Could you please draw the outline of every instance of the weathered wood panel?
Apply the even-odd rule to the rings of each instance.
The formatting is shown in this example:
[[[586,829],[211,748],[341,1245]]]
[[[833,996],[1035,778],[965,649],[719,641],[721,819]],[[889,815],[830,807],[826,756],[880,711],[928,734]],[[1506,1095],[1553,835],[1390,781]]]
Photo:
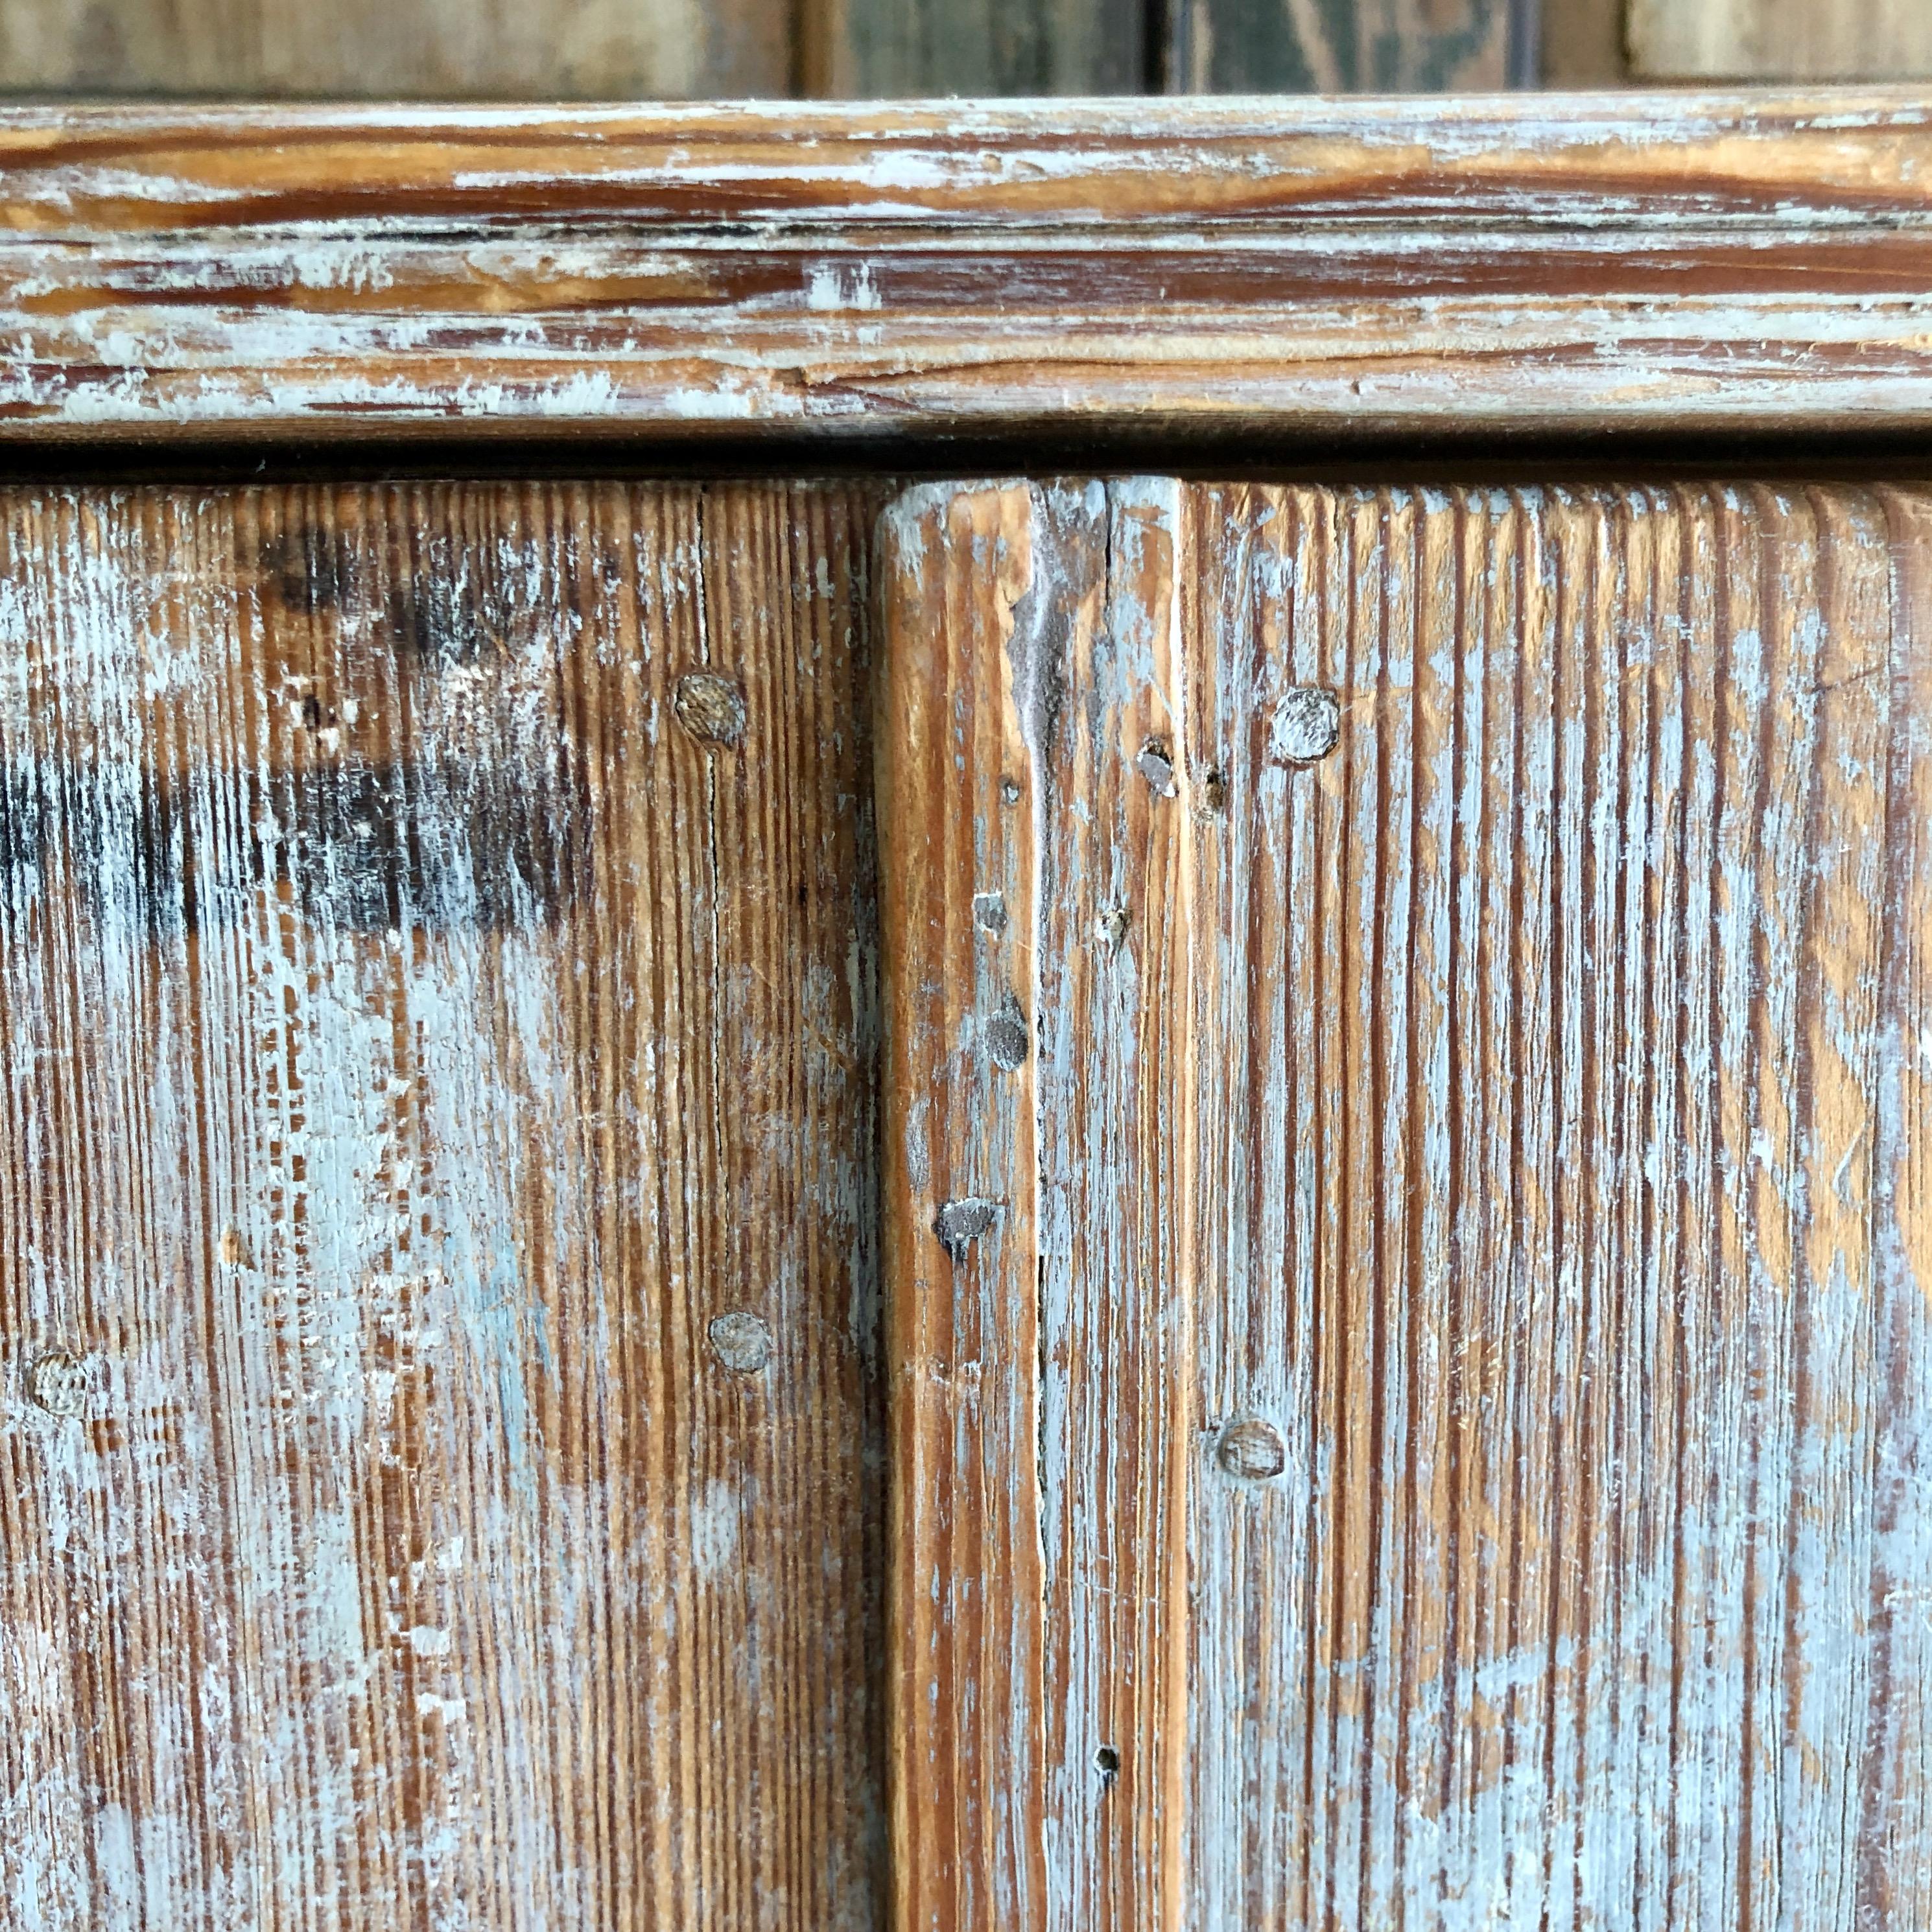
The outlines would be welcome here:
[[[1174,0],[1170,13],[1172,91],[1180,92],[1327,94],[1496,91],[1509,85],[1534,82],[1537,0]]]
[[[862,488],[423,486],[237,490],[10,490],[0,498],[0,1918],[34,1928],[874,1927],[884,1903],[880,1416],[874,1378],[874,970]]]
[[[0,90],[206,98],[610,99],[788,94],[795,90],[793,11],[748,0],[703,5],[682,0],[339,0],[331,6],[302,6],[286,0],[14,0],[0,11]]]
[[[1885,80],[1932,74],[1932,13],[1921,0],[1628,0],[1628,37],[1633,70],[1640,78],[1834,81]]]
[[[891,511],[880,556],[882,673],[878,808],[899,831],[880,891],[884,972],[896,994],[886,1011],[884,1092],[893,1130],[883,1138],[884,1250],[901,1290],[887,1305],[890,1459],[892,1868],[897,1932],[1039,1922],[1046,1908],[1044,1850],[1038,1832],[1043,1754],[1041,1499],[1032,1478],[1039,1435],[1034,1174],[1036,1162],[1029,910],[1035,901],[1038,843],[1024,695],[1010,692],[1027,670],[1013,646],[1024,604],[1048,622],[1066,614],[1036,578],[1030,497],[1024,488],[914,493]],[[934,566],[970,557],[970,572]]]
[[[1418,430],[1484,441],[1535,432],[1900,430],[1932,421],[1932,138],[1920,97],[1906,92],[1780,98],[1084,104],[1063,107],[580,110],[26,110],[0,114],[0,437],[332,438],[570,433],[669,440],[784,434],[918,438],[963,429],[1169,431],[1358,441]]]
[[[1033,583],[1088,583],[1086,597],[1023,652],[1039,890],[1009,928],[1034,962],[1037,1136],[1034,1264],[1006,1263],[1012,1301],[985,1330],[1000,1346],[1036,1322],[1035,1348],[979,1361],[1039,1423],[1031,1468],[1043,1535],[1042,1762],[1006,1828],[1036,1839],[1052,1924],[1550,1926],[1932,1925],[1932,1792],[1922,1719],[1932,1552],[1918,1463],[1931,1406],[1925,1107],[1918,1064],[1932,497],[1852,488],[1349,491],[1112,485],[1105,511],[1075,484],[1000,500]],[[915,523],[928,599],[990,603],[962,517],[930,492]],[[946,1544],[900,1519],[893,1564],[963,1602],[1004,1583],[958,1567],[976,1530],[955,1514]],[[922,730],[1002,700],[1010,676],[996,649],[926,695]],[[949,1286],[928,1230],[920,1254],[895,1246],[888,1292],[920,1310]],[[947,804],[938,760],[925,802],[888,819],[886,862]],[[974,1924],[968,1872],[919,1923]],[[970,1114],[970,1088],[935,1061],[934,1080]]]

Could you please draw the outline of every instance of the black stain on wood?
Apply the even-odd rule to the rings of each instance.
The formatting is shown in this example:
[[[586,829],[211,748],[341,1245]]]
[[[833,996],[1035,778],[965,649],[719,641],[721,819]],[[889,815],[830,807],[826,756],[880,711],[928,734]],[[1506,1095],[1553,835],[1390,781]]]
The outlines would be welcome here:
[[[434,760],[356,760],[221,778],[203,771],[176,784],[126,766],[87,770],[54,763],[0,767],[0,898],[17,915],[28,902],[70,890],[98,918],[160,938],[228,925],[247,916],[263,887],[272,884],[313,923],[352,930],[491,928],[551,923],[588,887],[588,800],[560,769],[532,772],[516,764],[462,764],[446,757]]]
[[[262,581],[271,596],[288,610],[310,617],[352,607],[356,600],[358,572],[356,546],[344,534],[310,524],[278,534],[262,543],[257,558]]]

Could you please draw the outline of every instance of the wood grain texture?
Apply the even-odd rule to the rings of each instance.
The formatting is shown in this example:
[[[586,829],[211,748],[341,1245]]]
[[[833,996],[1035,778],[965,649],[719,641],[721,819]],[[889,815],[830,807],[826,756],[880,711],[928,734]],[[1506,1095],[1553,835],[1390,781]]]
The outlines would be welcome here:
[[[748,0],[699,6],[692,0],[340,0],[330,6],[301,6],[285,0],[95,0],[79,7],[58,0],[12,0],[0,13],[0,89],[18,92],[203,98],[613,99],[788,94],[794,90],[793,10]]]
[[[1028,662],[1058,668],[1034,766],[1039,896],[1015,928],[1038,964],[1036,1266],[1013,1265],[1003,1343],[1036,1322],[1038,1346],[986,1363],[1037,1416],[1036,1501],[997,1493],[1000,1520],[1038,1510],[1047,1719],[1007,1830],[1038,1843],[1051,1925],[1738,1928],[1932,1926],[1932,1784],[1923,1715],[1932,1546],[1920,1462],[1932,1397],[1921,1024],[1932,494],[1842,488],[1346,490],[1115,484],[1070,538],[1048,509],[1092,487],[1036,490],[1027,506],[1032,581],[1084,572],[1098,587]],[[928,597],[985,600],[983,563],[934,491],[920,524]],[[957,1568],[975,1532],[955,1517],[946,1544],[896,1514],[895,1578],[933,1573],[952,1601],[1009,1582]],[[1311,764],[1286,751],[1305,689],[1338,700],[1336,747]],[[926,699],[931,719],[994,701],[1004,673],[994,652]],[[944,1284],[891,1250],[893,1347]],[[917,1923],[981,1926],[967,1874]],[[908,830],[949,812],[934,793],[886,827],[886,874]],[[1081,1785],[1096,1736],[1117,1753],[1111,1784]],[[904,1095],[888,1088],[887,1142],[902,1130]]]
[[[1039,850],[1030,775],[1024,641],[1036,619],[1064,616],[1052,585],[1036,583],[1030,493],[1019,484],[1007,490],[914,493],[889,512],[879,558],[883,638],[878,809],[898,830],[880,893],[884,976],[898,992],[886,1012],[884,1094],[892,1130],[882,1138],[883,1251],[901,1291],[888,1305],[891,1831],[894,1932],[938,1932],[956,1924],[1034,1924],[1046,1910],[1044,1848],[1035,1829],[1044,1766],[1040,1498],[1030,1480],[1039,1438],[1032,974],[1026,945]],[[970,572],[940,566],[951,556],[972,559]]]
[[[884,1904],[881,1412],[875,1377],[874,980],[866,662],[868,493],[771,485],[686,489],[578,485],[8,491],[0,499],[0,1919],[40,1932],[84,1928],[873,1928]],[[730,680],[736,704],[674,704],[689,675]]]
[[[1521,0],[1177,0],[1170,14],[1172,84],[1175,92],[1352,94],[1355,93],[1495,92],[1533,73],[1533,34],[1525,34],[1533,15]]]
[[[1678,0],[1628,0],[1628,32],[1633,70],[1640,78],[1812,81],[1888,80],[1932,74],[1932,14],[1919,0],[1700,0],[1694,6]]]
[[[1114,429],[1357,439],[1428,430],[1483,442],[1527,432],[1900,430],[1932,420],[1932,134],[1918,96],[1904,93],[1462,100],[556,110],[15,109],[0,117],[0,435],[12,440],[496,436],[928,437],[940,431]]]

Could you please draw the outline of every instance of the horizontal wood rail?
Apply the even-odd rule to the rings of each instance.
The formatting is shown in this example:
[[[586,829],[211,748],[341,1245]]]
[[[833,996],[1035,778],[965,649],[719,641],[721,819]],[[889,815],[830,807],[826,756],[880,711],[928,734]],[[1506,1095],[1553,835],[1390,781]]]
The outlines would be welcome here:
[[[1394,432],[1908,431],[1932,424],[1932,105],[1904,92],[1822,91],[1805,94],[1533,97],[1468,100],[538,109],[18,107],[0,114],[0,437],[9,441],[602,434],[633,440],[808,435],[872,438],[1045,428],[1312,433],[1345,442]]]

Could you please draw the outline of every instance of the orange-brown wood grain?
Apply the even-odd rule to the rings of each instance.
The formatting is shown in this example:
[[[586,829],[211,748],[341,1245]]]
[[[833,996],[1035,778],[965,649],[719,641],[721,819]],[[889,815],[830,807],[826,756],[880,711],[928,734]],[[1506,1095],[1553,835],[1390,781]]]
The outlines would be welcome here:
[[[1069,756],[1038,764],[1038,896],[1014,924],[1038,962],[1036,1266],[1012,1270],[1008,1336],[1038,1340],[982,1372],[1035,1383],[1032,1477],[1045,1551],[1040,1604],[1049,1713],[1010,1828],[1035,1834],[1052,1925],[1330,1926],[1932,1924],[1932,1815],[1922,1690],[1932,1541],[1918,1467],[1932,1404],[1919,1024],[1928,513],[1924,492],[1827,486],[1335,490],[1148,484],[1036,488],[1028,506],[1033,580],[1087,583],[1043,656],[1059,681],[1031,700]],[[1024,1588],[1022,1576],[959,1572],[957,1516],[946,1548],[899,1519],[894,1576],[932,1576],[952,1601]],[[985,578],[957,512],[926,494],[921,571],[956,602]],[[973,1874],[953,1872],[922,1925],[986,1925]],[[890,1252],[896,1339],[944,1286]],[[1001,676],[996,656],[926,692],[932,717]],[[887,878],[900,838],[952,808],[935,796],[885,824]],[[1099,904],[1088,946],[1120,943],[1110,977],[1070,944]],[[1080,1783],[1100,1733],[1117,1755],[1106,1790]],[[888,1088],[886,1136],[902,1132],[905,1094]]]
[[[881,1410],[875,1373],[874,982],[866,573],[872,499],[866,487],[499,485],[10,490],[0,498],[0,1336],[1,1920],[25,1928],[865,1927],[884,1904]]]
[[[1528,433],[1900,430],[1932,420],[1932,139],[1917,94],[1872,91],[1765,95],[656,108],[10,108],[0,115],[0,439],[362,441],[371,436],[916,439],[958,431],[1321,438],[1325,448],[1412,432],[1484,441]]]
[[[894,867],[880,876],[883,973],[898,992],[885,1015],[884,1095],[893,1126],[882,1142],[883,1251],[900,1291],[888,1304],[892,1924],[903,1932],[950,1932],[956,1924],[1036,1924],[1046,1909],[1044,1848],[1037,1828],[1045,1768],[1040,1498],[1030,1476],[1038,1437],[1034,997],[1028,913],[1036,897],[1038,806],[1029,751],[1028,638],[1066,615],[1039,574],[1028,488],[913,493],[888,512],[880,560],[882,634],[897,640],[883,656],[878,809],[894,827]],[[972,559],[970,571],[941,567],[952,554]]]

